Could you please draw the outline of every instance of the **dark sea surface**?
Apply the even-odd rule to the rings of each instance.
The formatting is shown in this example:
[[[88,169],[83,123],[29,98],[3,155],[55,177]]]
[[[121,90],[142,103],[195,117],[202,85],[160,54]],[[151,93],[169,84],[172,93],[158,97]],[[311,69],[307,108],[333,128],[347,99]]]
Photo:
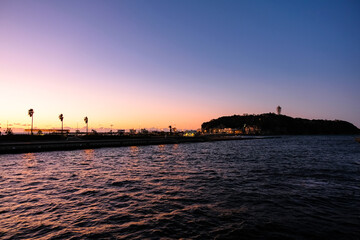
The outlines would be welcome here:
[[[360,239],[360,144],[355,141],[353,136],[285,136],[281,138],[150,146],[113,148],[6,155],[0,155],[0,239],[208,239]]]

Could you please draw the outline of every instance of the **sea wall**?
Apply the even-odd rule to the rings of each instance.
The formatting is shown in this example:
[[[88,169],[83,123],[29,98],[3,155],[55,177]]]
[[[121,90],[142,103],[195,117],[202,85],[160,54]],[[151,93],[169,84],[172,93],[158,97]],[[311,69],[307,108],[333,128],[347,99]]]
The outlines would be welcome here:
[[[224,136],[219,137],[205,136],[199,137],[179,137],[157,138],[134,138],[114,140],[89,140],[67,141],[53,141],[31,142],[16,142],[0,143],[0,154],[19,153],[35,152],[50,151],[73,150],[78,149],[89,149],[107,147],[114,147],[135,146],[148,145],[171,144],[187,143],[196,142],[221,141],[232,140],[240,140],[255,139],[253,138],[236,137],[232,136],[228,137]]]

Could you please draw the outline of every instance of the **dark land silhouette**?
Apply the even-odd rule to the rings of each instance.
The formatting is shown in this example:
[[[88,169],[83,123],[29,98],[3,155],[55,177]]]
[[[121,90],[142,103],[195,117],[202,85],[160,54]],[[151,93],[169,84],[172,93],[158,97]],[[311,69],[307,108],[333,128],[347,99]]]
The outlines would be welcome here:
[[[99,133],[93,129],[90,134],[87,127],[86,133],[71,133],[67,130],[60,129],[48,134],[43,134],[41,130],[38,130],[38,134],[33,135],[33,129],[31,129],[31,134],[14,134],[10,131],[5,135],[0,135],[0,154],[9,153],[34,152],[41,151],[66,150],[106,147],[113,147],[160,144],[171,144],[195,142],[237,140],[256,139],[252,137],[238,136],[241,135],[297,135],[336,134],[360,134],[360,129],[348,122],[339,120],[313,120],[298,118],[293,118],[282,114],[280,105],[277,109],[278,114],[271,113],[256,115],[241,115],[225,116],[202,123],[202,131],[192,131],[192,135],[187,135],[186,132],[179,132],[170,125],[169,128],[170,132],[150,132],[144,129],[139,132],[135,132],[124,133],[124,131]],[[63,116],[62,114],[58,117],[62,122]],[[262,138],[272,138],[270,137],[256,137],[257,139]],[[83,120],[88,123],[87,117]],[[31,116],[33,118],[33,110]]]
[[[265,114],[255,115],[242,115],[224,116],[202,124],[202,130],[210,133],[213,132],[220,132],[225,129],[232,129],[233,131],[237,130],[244,134],[276,135],[304,135],[327,134],[360,134],[360,129],[348,122],[339,120],[312,120],[300,118],[294,118],[284,115],[269,113]]]

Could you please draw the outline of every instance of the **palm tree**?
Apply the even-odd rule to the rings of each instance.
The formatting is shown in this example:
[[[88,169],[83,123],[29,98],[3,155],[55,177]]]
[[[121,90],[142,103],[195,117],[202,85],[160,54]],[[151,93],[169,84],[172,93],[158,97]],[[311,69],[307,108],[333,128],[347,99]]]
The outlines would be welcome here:
[[[61,120],[62,126],[61,132],[63,135],[63,118],[64,120],[63,114],[60,114],[59,116],[60,122]]]
[[[87,115],[84,119],[84,121],[86,124],[86,130],[88,136],[88,119]]]
[[[28,111],[28,115],[32,118],[31,125],[31,135],[33,135],[33,118],[34,110],[33,109],[29,109]]]
[[[277,108],[277,114],[280,115],[281,113],[281,109],[282,109],[279,105]]]

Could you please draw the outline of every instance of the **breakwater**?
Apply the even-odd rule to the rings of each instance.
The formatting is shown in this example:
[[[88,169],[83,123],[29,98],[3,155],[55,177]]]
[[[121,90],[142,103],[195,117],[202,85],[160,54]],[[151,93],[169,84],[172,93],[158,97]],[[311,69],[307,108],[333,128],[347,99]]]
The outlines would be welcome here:
[[[89,149],[107,147],[139,146],[144,145],[172,144],[184,143],[201,142],[217,141],[240,140],[246,140],[255,139],[254,137],[226,136],[200,136],[198,137],[172,137],[150,138],[136,138],[96,140],[73,140],[51,141],[22,142],[10,142],[0,143],[0,154],[19,153],[36,152],[51,151],[68,150],[85,149]],[[256,137],[257,139],[265,137]]]

